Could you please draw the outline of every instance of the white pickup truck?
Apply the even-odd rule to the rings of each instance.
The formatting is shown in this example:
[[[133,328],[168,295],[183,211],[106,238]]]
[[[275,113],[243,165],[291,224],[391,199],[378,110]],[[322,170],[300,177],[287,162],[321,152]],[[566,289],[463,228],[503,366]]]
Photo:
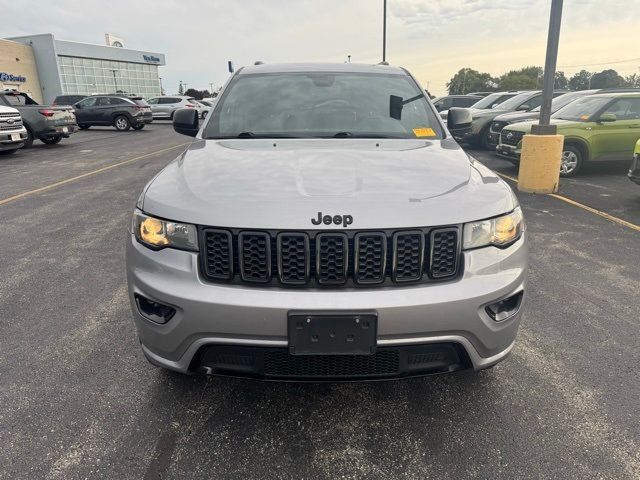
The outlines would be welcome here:
[[[26,129],[23,124],[22,117],[17,109],[0,105],[0,155],[6,155],[14,153],[18,149],[23,147],[28,135]]]

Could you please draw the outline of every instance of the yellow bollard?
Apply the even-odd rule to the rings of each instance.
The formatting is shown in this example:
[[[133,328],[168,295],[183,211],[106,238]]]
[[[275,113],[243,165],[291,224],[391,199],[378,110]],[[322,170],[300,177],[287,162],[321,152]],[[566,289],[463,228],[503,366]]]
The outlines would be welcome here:
[[[518,178],[518,190],[530,193],[555,193],[558,189],[559,178],[564,135],[534,135],[528,134],[523,137]]]

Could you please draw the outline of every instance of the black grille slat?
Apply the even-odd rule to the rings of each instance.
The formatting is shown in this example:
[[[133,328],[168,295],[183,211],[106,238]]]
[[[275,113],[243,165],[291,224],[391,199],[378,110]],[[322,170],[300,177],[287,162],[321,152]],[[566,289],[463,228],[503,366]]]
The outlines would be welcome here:
[[[355,235],[354,244],[354,278],[357,284],[372,284],[384,282],[386,262],[387,236],[382,233],[359,233]]]
[[[348,254],[348,239],[345,234],[335,233],[322,233],[316,236],[316,274],[318,283],[322,285],[333,285],[346,283],[347,278]]]
[[[204,235],[206,250],[205,273],[210,277],[214,279],[230,279],[233,275],[232,237],[229,232],[222,230],[205,230]]]
[[[296,285],[303,285],[308,283],[310,274],[310,262],[309,239],[307,235],[303,233],[280,233],[277,238],[277,254],[278,268],[280,280],[283,284]]]
[[[421,279],[422,275],[424,255],[424,234],[420,231],[407,231],[394,234],[393,243],[394,258],[393,267],[393,279],[397,282],[404,282],[417,281]]]
[[[430,275],[434,278],[441,278],[453,276],[457,273],[457,267],[459,255],[459,249],[458,230],[453,227],[448,229],[438,229],[431,232]]]
[[[268,234],[261,232],[243,232],[239,235],[238,242],[240,274],[243,280],[249,282],[267,282],[271,280],[271,240]]]

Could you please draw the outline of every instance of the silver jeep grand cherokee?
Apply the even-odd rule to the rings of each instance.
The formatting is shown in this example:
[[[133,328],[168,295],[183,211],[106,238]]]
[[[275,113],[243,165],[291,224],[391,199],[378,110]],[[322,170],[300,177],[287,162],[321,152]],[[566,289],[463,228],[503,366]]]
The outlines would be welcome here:
[[[469,111],[452,108],[446,129],[421,87],[406,70],[384,65],[326,64],[246,66],[231,77],[203,126],[192,108],[175,112],[174,130],[196,137],[187,150],[149,182],[138,200],[127,245],[127,273],[133,315],[144,354],[153,364],[181,372],[198,372],[279,380],[361,380],[393,378],[489,367],[504,359],[514,346],[526,283],[527,245],[522,213],[510,186],[464,152],[452,138],[451,130],[469,128]]]

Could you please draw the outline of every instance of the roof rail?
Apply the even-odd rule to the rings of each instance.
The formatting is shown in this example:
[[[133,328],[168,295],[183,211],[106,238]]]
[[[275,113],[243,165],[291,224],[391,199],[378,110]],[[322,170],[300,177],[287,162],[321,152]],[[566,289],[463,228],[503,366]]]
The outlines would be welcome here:
[[[386,61],[382,61],[377,64],[378,65],[382,65],[387,66],[390,64]]]

